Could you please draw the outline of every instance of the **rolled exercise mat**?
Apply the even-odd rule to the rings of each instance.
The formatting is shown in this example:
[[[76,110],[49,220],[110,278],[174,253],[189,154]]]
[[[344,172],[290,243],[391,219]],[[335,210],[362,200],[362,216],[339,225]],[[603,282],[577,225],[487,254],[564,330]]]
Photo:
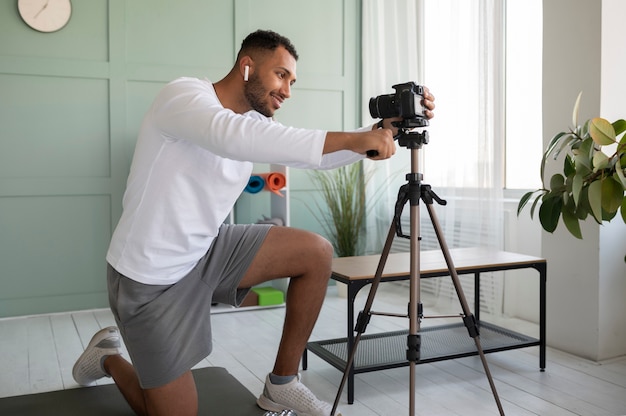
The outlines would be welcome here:
[[[248,184],[244,190],[246,192],[253,194],[255,194],[259,192],[264,189],[265,185],[266,185],[264,177],[254,174],[252,175],[251,175],[249,179]]]
[[[269,173],[258,174],[265,180],[265,185],[264,189],[272,192],[280,196],[285,196],[278,192],[286,186],[286,178],[284,174],[280,172],[271,172]]]

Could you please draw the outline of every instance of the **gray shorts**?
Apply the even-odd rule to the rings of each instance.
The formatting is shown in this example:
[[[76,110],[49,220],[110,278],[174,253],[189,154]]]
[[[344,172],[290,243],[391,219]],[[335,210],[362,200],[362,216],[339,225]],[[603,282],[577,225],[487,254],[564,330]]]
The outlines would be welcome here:
[[[212,347],[210,314],[212,301],[239,306],[250,289],[237,289],[240,282],[264,240],[271,225],[224,225],[206,254],[184,278],[172,285],[148,285],[139,283],[120,274],[109,265],[108,270],[108,286],[110,306],[140,381],[141,387],[145,389],[162,386],[176,379],[210,354]]]

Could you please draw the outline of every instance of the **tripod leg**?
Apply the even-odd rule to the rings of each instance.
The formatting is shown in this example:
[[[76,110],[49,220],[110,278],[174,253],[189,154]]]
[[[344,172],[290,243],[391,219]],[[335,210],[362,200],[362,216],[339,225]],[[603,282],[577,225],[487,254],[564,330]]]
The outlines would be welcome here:
[[[501,404],[484,352],[481,345],[476,322],[472,314],[463,291],[460,281],[452,260],[449,249],[444,237],[434,209],[432,203],[426,205],[432,223],[442,252],[447,265],[458,297],[463,310],[464,322],[470,335],[474,340],[486,375],[499,411],[500,415],[504,416],[504,411]]]
[[[357,331],[353,344],[346,363],[346,367],[331,411],[331,416],[335,415],[342,392],[346,382],[353,368],[354,360],[359,342],[369,320],[371,309],[382,275],[394,238],[396,231],[395,223],[391,224],[383,249],[366,303],[363,310],[358,317],[355,331]]]
[[[410,208],[410,287],[408,316],[409,318],[409,333],[407,339],[407,359],[409,363],[409,415],[414,416],[416,413],[416,371],[417,362],[420,360],[421,338],[420,332],[421,328],[421,305],[420,272],[421,268],[420,263],[420,210],[418,197],[420,188],[416,186],[416,192],[415,199],[411,201]]]

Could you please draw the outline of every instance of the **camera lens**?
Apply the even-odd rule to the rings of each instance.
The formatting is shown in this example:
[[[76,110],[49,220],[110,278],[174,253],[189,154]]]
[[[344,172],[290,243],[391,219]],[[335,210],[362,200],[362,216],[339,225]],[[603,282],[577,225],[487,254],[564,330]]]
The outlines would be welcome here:
[[[369,102],[369,108],[370,114],[372,118],[389,118],[398,116],[398,110],[396,109],[395,94],[390,94],[371,98]]]

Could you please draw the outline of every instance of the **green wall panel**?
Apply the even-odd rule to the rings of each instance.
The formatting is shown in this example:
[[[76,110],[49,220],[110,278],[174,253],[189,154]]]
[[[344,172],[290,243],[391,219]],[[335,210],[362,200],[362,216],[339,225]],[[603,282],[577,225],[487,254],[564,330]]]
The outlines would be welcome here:
[[[291,192],[290,208],[291,208],[291,224],[297,224],[298,227],[324,235],[325,234],[324,230],[319,221],[323,217],[320,213],[320,207],[325,207],[321,202],[317,192],[315,192],[310,189],[296,189]],[[300,188],[310,188],[310,186],[305,187],[301,186]]]
[[[233,6],[231,1],[217,1],[195,0],[179,1],[163,0],[135,1],[126,1],[127,58],[128,62],[173,65],[182,63],[186,65],[206,67],[231,63],[234,57],[234,39],[232,35],[233,15]]]
[[[43,312],[36,306],[42,297],[62,297],[66,299],[91,293],[104,293],[106,289],[104,257],[111,233],[110,198],[105,195],[87,195],[83,196],[0,197],[0,263],[2,267],[2,300],[0,304],[0,315],[8,314],[5,301],[29,306],[28,313]],[[69,304],[60,304],[55,309],[64,311]]]
[[[0,75],[0,90],[7,99],[0,100],[0,177],[36,177],[109,176],[109,96],[107,80],[56,77],[52,80],[48,77],[40,76]]]

